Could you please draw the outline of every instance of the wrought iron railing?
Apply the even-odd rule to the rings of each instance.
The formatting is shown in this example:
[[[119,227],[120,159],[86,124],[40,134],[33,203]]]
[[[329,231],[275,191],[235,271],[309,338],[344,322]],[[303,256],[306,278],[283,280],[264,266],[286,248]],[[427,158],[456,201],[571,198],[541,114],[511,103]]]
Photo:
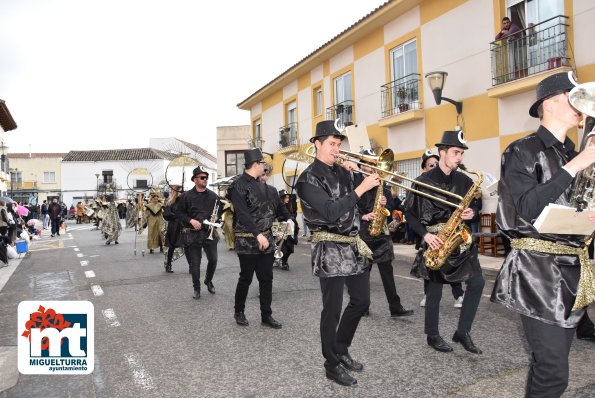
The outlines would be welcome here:
[[[105,179],[100,181],[98,185],[98,191],[104,193],[110,190],[115,192],[117,190],[121,188],[121,187],[117,185],[117,182],[115,178],[111,178],[113,179]]]
[[[341,128],[354,124],[353,118],[354,104],[352,100],[347,100],[330,107],[326,109],[326,120],[334,120],[339,119],[338,125]]]
[[[569,49],[567,41],[568,17],[560,15],[534,25],[531,25],[525,29],[490,43],[492,74],[492,86],[494,86],[529,76],[554,68],[569,65],[570,61]]]
[[[381,103],[382,117],[384,118],[394,116],[400,113],[415,109],[421,109],[421,104],[419,98],[420,74],[411,74],[381,86]]]
[[[294,145],[298,145],[298,122],[293,122],[279,128],[279,145],[283,148]]]

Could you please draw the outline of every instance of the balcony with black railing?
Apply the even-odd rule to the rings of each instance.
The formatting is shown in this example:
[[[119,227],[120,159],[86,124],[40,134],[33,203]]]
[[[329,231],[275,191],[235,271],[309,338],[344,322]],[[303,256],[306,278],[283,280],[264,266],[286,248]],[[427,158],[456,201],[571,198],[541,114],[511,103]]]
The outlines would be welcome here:
[[[347,100],[330,107],[326,108],[326,120],[335,120],[339,119],[338,126],[341,128],[343,128],[354,124],[353,116],[354,110],[354,102],[351,100]]]
[[[390,117],[412,110],[421,109],[421,104],[419,98],[420,74],[411,74],[381,86],[381,96],[382,118]]]
[[[293,122],[279,128],[279,144],[281,149],[285,148],[289,146],[296,145],[298,144],[298,122]]]
[[[537,24],[530,24],[527,28],[490,43],[492,78],[492,87],[530,76],[552,69],[570,65],[571,58],[567,40],[568,17],[560,15]]]

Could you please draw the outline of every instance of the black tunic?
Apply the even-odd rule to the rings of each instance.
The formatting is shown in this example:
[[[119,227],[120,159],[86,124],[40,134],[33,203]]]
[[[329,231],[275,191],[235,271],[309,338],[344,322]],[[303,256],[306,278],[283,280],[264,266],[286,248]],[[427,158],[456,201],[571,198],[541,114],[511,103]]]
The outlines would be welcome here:
[[[354,185],[350,172],[336,165],[330,166],[316,159],[299,176],[296,186],[296,190],[301,201],[303,214],[308,228],[314,232],[326,232],[353,237],[358,235],[360,223],[359,214],[356,204],[359,199],[354,190]],[[329,241],[322,241],[313,244],[311,257],[314,276],[322,277],[347,276],[363,273],[368,267],[368,259],[359,254],[355,243],[341,243]]]
[[[188,228],[184,233],[189,234],[194,234],[191,239],[188,235],[184,238],[186,243],[190,242],[201,243],[209,236],[210,230],[209,226],[203,223],[206,219],[210,221],[216,204],[218,205],[217,218],[218,219],[222,211],[218,197],[213,191],[206,189],[201,193],[194,188],[184,193],[178,200],[179,205],[176,209],[182,227]],[[192,219],[199,221],[202,225],[200,231],[194,231],[190,222]],[[216,233],[212,235],[215,240],[219,238]]]
[[[235,251],[239,254],[261,254],[256,237],[261,233],[269,240],[269,246],[264,253],[272,253],[275,249],[274,238],[271,232],[273,221],[277,218],[281,221],[289,220],[289,214],[278,195],[276,189],[264,183],[244,172],[228,189],[228,194],[231,199],[234,209],[234,219],[233,224],[235,235]],[[237,236],[238,234],[251,233],[252,237]]]
[[[468,250],[461,253],[459,247],[446,261],[440,270],[434,271],[425,267],[422,253],[427,247],[427,243],[423,242],[422,247],[416,259],[418,276],[440,283],[464,282],[481,271],[477,255],[477,247],[473,243]],[[442,223],[447,223],[455,207],[444,204],[409,191],[405,201],[405,208],[406,220],[417,234],[423,238],[427,232],[426,227]],[[473,184],[473,180],[461,172],[455,171],[448,175],[444,174],[440,167],[436,167],[419,176],[416,180],[457,194],[464,197]],[[453,203],[458,203],[456,198],[413,184],[415,189],[449,201]],[[477,202],[473,200],[469,207],[473,209],[476,214],[479,210],[475,207]]]
[[[572,142],[568,137],[562,144],[545,128],[541,125],[537,132],[514,142],[502,154],[501,177],[498,188],[499,198],[496,222],[501,232],[509,239],[528,237],[554,242],[572,247],[584,247],[585,236],[576,235],[539,234],[532,224],[549,202],[569,206],[570,190],[573,178],[563,167],[576,153]],[[577,291],[580,274],[580,263],[577,256],[547,254],[524,250],[512,250],[507,256],[496,280],[490,301],[502,304],[511,310],[547,323],[567,328],[575,327],[585,310],[572,311]]]
[[[167,205],[164,209],[163,215],[164,219],[168,222],[167,226],[166,235],[166,246],[170,248],[183,247],[184,243],[182,237],[182,226],[178,216],[180,204],[179,198],[173,205]]]

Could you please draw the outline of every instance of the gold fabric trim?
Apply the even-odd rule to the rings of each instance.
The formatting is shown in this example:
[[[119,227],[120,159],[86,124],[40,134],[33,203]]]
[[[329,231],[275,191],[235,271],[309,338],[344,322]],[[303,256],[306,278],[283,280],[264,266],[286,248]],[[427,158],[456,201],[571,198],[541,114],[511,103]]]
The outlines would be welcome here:
[[[581,248],[576,248],[544,240],[532,238],[521,238],[517,239],[511,239],[511,249],[535,251],[548,254],[567,255],[575,255],[579,257],[581,266],[579,283],[574,305],[572,311],[584,308],[595,301],[595,275],[588,254],[588,247],[592,239],[591,237],[585,242],[585,246]]]
[[[373,253],[364,241],[357,235],[353,237],[341,235],[323,231],[319,231],[313,233],[312,243],[317,243],[323,241],[328,241],[340,243],[355,243],[359,253],[360,254],[371,260],[373,259]]]
[[[252,234],[254,233],[242,232],[238,232],[234,231],[234,236],[237,237],[251,238],[255,238],[256,237]],[[270,230],[265,230],[267,231],[260,232],[265,236],[267,236],[270,232]]]

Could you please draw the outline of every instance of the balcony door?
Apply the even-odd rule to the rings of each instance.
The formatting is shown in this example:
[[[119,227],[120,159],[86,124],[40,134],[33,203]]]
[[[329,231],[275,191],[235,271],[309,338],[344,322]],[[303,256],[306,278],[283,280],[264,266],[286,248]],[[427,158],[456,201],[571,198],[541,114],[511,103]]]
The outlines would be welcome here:
[[[393,107],[393,114],[397,113],[400,105],[402,110],[404,105],[414,105],[419,103],[419,97],[417,87],[418,70],[417,49],[416,38],[390,50],[392,81],[393,81],[391,94]]]
[[[526,29],[523,37],[519,41],[518,46],[526,47],[525,51],[526,55],[526,66],[530,75],[540,72],[547,68],[560,65],[551,62],[559,57],[566,58],[566,40],[565,23],[555,16],[564,15],[564,0],[507,0],[507,13],[512,22],[521,29]]]

